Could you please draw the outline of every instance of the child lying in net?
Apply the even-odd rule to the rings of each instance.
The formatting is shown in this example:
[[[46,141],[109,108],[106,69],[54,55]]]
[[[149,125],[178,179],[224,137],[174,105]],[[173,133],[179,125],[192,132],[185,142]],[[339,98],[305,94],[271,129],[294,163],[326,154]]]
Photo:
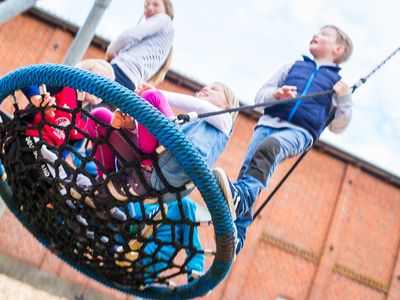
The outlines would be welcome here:
[[[155,196],[154,191],[165,191],[165,185],[153,166],[153,161],[140,158],[141,153],[153,153],[159,142],[141,124],[137,124],[130,116],[124,115],[118,110],[113,113],[105,108],[97,108],[92,111],[92,115],[115,128],[121,128],[109,134],[106,128],[89,118],[87,128],[89,135],[95,139],[107,137],[109,143],[100,143],[96,149],[95,157],[105,168],[98,168],[98,174],[102,177],[104,169],[111,178],[107,180],[107,184],[97,192],[94,201],[96,206],[103,209],[109,209],[116,205],[112,198],[121,201],[126,201],[129,195],[147,199]],[[214,83],[205,87],[195,96],[176,93],[153,89],[149,84],[141,84],[136,91],[144,99],[168,116],[173,114],[170,105],[184,112],[196,111],[200,113],[221,110],[238,106],[238,102],[231,89],[220,83]],[[182,125],[181,130],[193,144],[209,167],[213,165],[224,149],[229,139],[236,114],[221,114]],[[172,188],[179,188],[190,182],[191,178],[185,172],[181,164],[170,151],[166,150],[158,157],[157,161],[161,169],[162,174]],[[137,161],[140,160],[141,167],[137,168],[133,167],[124,168],[124,163]],[[122,168],[123,172],[114,173],[116,165]],[[131,144],[137,145],[140,151],[135,151]],[[124,135],[130,137],[130,144],[125,140]],[[177,195],[173,194],[169,200],[175,199]],[[120,158],[116,162],[116,157]]]

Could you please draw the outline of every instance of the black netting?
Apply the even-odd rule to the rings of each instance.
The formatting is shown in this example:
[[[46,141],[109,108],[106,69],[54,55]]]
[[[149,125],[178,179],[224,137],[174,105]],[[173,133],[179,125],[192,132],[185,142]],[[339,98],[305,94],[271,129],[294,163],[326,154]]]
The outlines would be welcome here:
[[[15,195],[15,205],[27,218],[32,232],[37,232],[48,242],[50,250],[72,261],[79,267],[90,268],[100,277],[120,285],[138,289],[150,284],[171,285],[170,280],[180,276],[190,279],[203,268],[205,251],[199,246],[198,227],[201,223],[195,218],[194,203],[181,195],[187,192],[185,187],[173,187],[161,171],[159,160],[161,154],[155,153],[146,154],[140,151],[134,133],[128,130],[116,130],[77,104],[75,108],[56,106],[57,110],[71,116],[69,121],[57,124],[45,115],[45,110],[30,105],[24,110],[16,110],[12,119],[3,123],[1,140],[2,158],[7,174],[7,180]],[[106,146],[115,157],[115,166],[112,170],[104,166],[100,150]],[[90,122],[102,130],[102,136],[90,136],[86,127],[81,125],[82,119],[85,125]],[[122,147],[114,142],[115,135],[124,141],[131,151],[129,156],[121,152]],[[165,187],[158,191],[153,188],[152,180],[155,176]],[[151,160],[152,170],[145,170],[142,160]],[[55,143],[51,138],[54,133],[59,134],[62,142]],[[99,176],[98,170],[104,175]]]

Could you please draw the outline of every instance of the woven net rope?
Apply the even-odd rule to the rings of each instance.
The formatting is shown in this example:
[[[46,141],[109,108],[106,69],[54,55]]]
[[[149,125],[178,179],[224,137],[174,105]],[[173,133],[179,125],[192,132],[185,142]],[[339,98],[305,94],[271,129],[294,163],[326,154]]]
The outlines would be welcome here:
[[[203,223],[189,215],[194,204],[184,196],[188,187],[172,187],[164,176],[158,163],[158,154],[143,154],[127,135],[125,139],[137,156],[128,161],[121,156],[109,139],[117,131],[78,105],[74,108],[55,107],[71,116],[71,123],[67,125],[48,122],[44,116],[44,109],[34,108],[34,113],[43,116],[38,124],[27,124],[24,117],[31,112],[17,108],[11,117],[3,113],[0,129],[1,158],[7,174],[7,180],[1,182],[0,193],[8,207],[38,240],[62,259],[86,275],[110,287],[145,298],[185,299],[203,295],[216,286],[228,273],[234,257],[234,232],[232,220],[227,203],[215,178],[196,149],[177,126],[156,109],[134,93],[114,82],[89,72],[61,65],[45,64],[25,67],[9,73],[0,79],[0,100],[27,86],[45,84],[51,86],[66,87],[92,94],[133,117],[154,135],[157,139],[178,162],[198,189],[210,213],[215,239],[215,250],[204,250],[198,241],[198,227]],[[140,163],[142,159],[152,160],[155,171],[166,188],[157,191],[151,188],[142,171]],[[116,168],[112,171],[107,170],[96,158],[94,154],[100,145],[107,145],[116,156]],[[94,138],[75,124],[80,117],[91,121],[105,129],[105,136]],[[57,147],[47,142],[45,134],[51,126],[66,137]],[[203,260],[206,254],[213,255],[212,265],[205,272],[197,273],[193,267],[194,261]],[[125,184],[125,178],[133,172],[144,188],[140,193],[132,193],[129,184]],[[82,139],[80,149],[87,149],[83,154],[71,140],[72,132],[79,133]],[[117,184],[123,198],[116,199],[110,189]],[[98,176],[90,170],[89,165],[94,165],[103,172],[104,176]],[[179,275],[190,279],[179,285],[173,282]],[[112,216],[113,209],[123,213],[125,217],[118,219]],[[102,194],[107,200],[106,204],[98,200]],[[178,213],[179,217],[170,217],[173,210]],[[37,136],[27,134],[30,130],[35,130]],[[119,130],[120,135],[124,138],[124,131]],[[74,163],[67,162],[72,156]]]

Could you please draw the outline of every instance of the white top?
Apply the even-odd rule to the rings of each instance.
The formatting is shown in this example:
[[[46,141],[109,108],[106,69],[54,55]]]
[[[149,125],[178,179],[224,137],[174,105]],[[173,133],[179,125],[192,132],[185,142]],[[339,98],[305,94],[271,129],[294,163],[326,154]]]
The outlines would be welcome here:
[[[178,93],[160,90],[166,98],[170,105],[172,107],[187,113],[195,111],[200,114],[201,113],[211,112],[223,110],[223,109],[207,101],[200,98],[189,95]],[[204,120],[222,132],[229,137],[232,129],[233,123],[232,116],[228,113],[218,115],[204,118]]]
[[[136,87],[142,82],[146,81],[152,77],[160,68],[164,63],[172,47],[174,34],[174,30],[171,18],[164,13],[160,13],[149,18],[137,25],[125,31],[107,47],[107,53],[115,57],[110,63],[117,64],[128,77]]]

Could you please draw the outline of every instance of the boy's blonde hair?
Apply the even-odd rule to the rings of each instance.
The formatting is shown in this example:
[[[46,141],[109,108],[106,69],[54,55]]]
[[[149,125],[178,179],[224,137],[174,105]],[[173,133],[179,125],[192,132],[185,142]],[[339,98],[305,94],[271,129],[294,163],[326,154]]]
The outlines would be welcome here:
[[[221,86],[223,89],[226,100],[227,103],[229,107],[227,108],[235,108],[239,107],[239,101],[238,99],[231,88],[229,88],[226,84],[219,82],[215,82],[214,84]],[[238,114],[238,112],[231,112],[231,116],[233,121],[235,121]]]
[[[353,44],[349,36],[342,30],[338,27],[334,25],[329,24],[322,27],[321,29],[326,28],[330,28],[334,30],[335,30],[337,38],[336,41],[337,44],[345,46],[344,47],[344,51],[342,55],[336,59],[335,63],[339,64],[344,62],[348,60],[350,57],[353,51]]]
[[[91,58],[90,59],[86,59],[81,61],[75,65],[75,67],[81,69],[93,72],[98,74],[111,80],[115,80],[115,74],[113,69],[110,63],[103,59]]]

